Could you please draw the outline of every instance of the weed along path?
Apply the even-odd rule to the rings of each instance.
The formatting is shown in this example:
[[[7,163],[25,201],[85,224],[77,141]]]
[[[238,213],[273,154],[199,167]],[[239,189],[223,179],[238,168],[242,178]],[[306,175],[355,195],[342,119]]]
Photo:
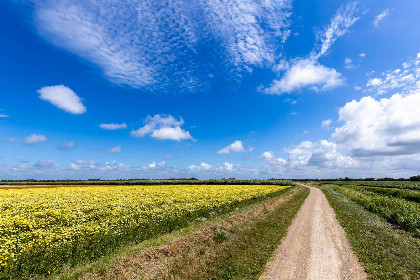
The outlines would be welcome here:
[[[261,276],[260,280],[289,279],[331,280],[350,279],[367,279],[367,276],[354,253],[346,237],[345,232],[337,220],[334,212],[322,191],[316,188],[305,185],[303,185],[310,188],[310,194],[302,206],[288,232],[272,259],[267,265],[265,273]]]

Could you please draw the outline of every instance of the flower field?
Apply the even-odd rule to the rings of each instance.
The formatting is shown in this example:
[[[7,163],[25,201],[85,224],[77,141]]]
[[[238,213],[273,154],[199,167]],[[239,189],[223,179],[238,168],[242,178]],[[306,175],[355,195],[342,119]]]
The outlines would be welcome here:
[[[286,186],[265,185],[162,185],[158,186],[72,186],[48,188],[0,189],[0,279],[12,279],[51,274],[65,266],[71,266],[81,262],[91,260],[110,252],[123,245],[144,240],[155,235],[168,232],[186,225],[192,221],[234,208],[240,204],[277,193],[289,187]]]

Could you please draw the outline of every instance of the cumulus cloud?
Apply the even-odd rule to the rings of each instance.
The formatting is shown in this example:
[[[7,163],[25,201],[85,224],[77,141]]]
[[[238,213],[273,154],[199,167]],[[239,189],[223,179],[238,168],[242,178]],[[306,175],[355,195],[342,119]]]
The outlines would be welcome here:
[[[70,163],[70,168],[73,170],[91,170],[96,168],[95,162],[93,161],[81,160],[77,160],[75,161]]]
[[[195,165],[193,164],[187,167],[187,170],[190,171],[208,171],[212,169],[213,167],[212,165],[202,162],[201,161],[200,165]]]
[[[79,96],[69,88],[63,85],[59,85],[55,86],[47,86],[42,88],[38,90],[41,99],[49,102],[55,106],[67,112],[74,114],[82,114],[86,112],[86,107],[83,105]]]
[[[378,26],[380,22],[381,21],[386,17],[389,15],[389,9],[386,9],[381,12],[381,13],[376,16],[373,22],[376,28],[377,26],[378,28]]]
[[[0,118],[9,118],[9,116],[4,114],[0,114]]]
[[[409,58],[406,62],[402,63],[401,68],[392,69],[382,73],[379,77],[370,78],[366,84],[367,90],[374,93],[379,95],[391,92],[405,94],[413,92],[420,89],[420,51],[415,58]],[[374,75],[374,72],[370,73]]]
[[[366,56],[366,53],[359,53],[359,55],[362,59],[363,58]]]
[[[186,140],[195,140],[190,134],[189,132],[180,127],[185,123],[181,117],[179,120],[170,115],[159,115],[159,114],[152,117],[148,116],[145,120],[145,125],[137,130],[132,130],[131,135],[135,137],[144,137],[148,135],[153,138],[161,140],[173,140],[177,141]]]
[[[48,139],[43,135],[39,134],[32,134],[25,138],[23,142],[28,145],[34,145],[38,144],[42,142],[44,142]]]
[[[117,146],[112,148],[111,148],[107,150],[109,153],[120,153],[122,150],[121,146]]]
[[[310,87],[314,90],[327,90],[344,84],[344,80],[341,74],[334,69],[326,67],[311,59],[301,59],[295,61],[279,80],[274,80],[268,88],[260,88],[264,93],[271,94],[281,94],[288,93],[306,87]]]
[[[243,142],[239,140],[237,140],[230,144],[230,145],[223,148],[216,153],[221,154],[228,154],[232,153],[241,152],[245,151],[245,149],[243,145]]]
[[[70,150],[76,148],[76,146],[75,142],[71,141],[67,142],[66,142],[62,144],[57,148],[60,150]]]
[[[365,97],[358,101],[354,100],[348,103],[339,110],[339,121],[345,123],[340,127],[336,128],[332,136],[335,141],[350,151],[351,155],[358,157],[363,157],[379,155],[399,155],[420,153],[420,105],[420,91],[406,96],[396,94],[389,98],[385,98],[378,100],[371,97]]]
[[[164,161],[162,161],[158,163],[154,162],[150,163],[148,166],[148,168],[165,167],[166,166],[166,162]]]
[[[261,155],[261,159],[267,160],[271,160],[274,159],[274,153],[271,151],[267,151],[265,152]]]
[[[331,135],[331,140],[309,141],[304,141],[297,145],[283,150],[287,156],[283,158],[278,157],[271,151],[264,152],[261,157],[267,164],[259,169],[260,174],[277,175],[281,174],[289,176],[302,178],[313,177],[319,178],[352,176],[357,177],[411,176],[417,172],[420,161],[420,106],[420,91],[409,94],[395,94],[389,98],[377,99],[367,96],[358,101],[354,100],[345,104],[339,111],[339,125]]]
[[[127,127],[126,123],[103,123],[99,124],[99,127],[103,129],[109,130],[126,129]]]
[[[321,126],[325,128],[329,128],[332,122],[330,119],[325,119],[327,120],[324,120],[321,122]]]
[[[267,151],[261,154],[260,159],[264,160],[271,165],[284,165],[286,164],[286,160],[280,157],[278,158],[276,158],[273,151]]]
[[[348,167],[356,165],[357,163],[355,160],[348,156],[344,156],[338,151],[338,147],[336,143],[330,142],[326,140],[321,140],[318,142],[305,141],[298,145],[294,148],[287,151],[288,155],[287,163],[289,167],[315,166],[316,167],[334,167],[332,168],[341,167]]]
[[[211,63],[226,68],[225,73],[251,71],[253,66],[261,66],[271,62],[280,42],[285,40],[290,32],[288,28],[290,24],[291,0],[279,0],[257,1],[252,0],[194,1],[170,1],[163,3],[151,0],[122,2],[116,1],[106,1],[88,2],[80,0],[72,1],[68,0],[56,1],[32,1],[35,23],[39,34],[55,45],[77,55],[89,63],[97,66],[110,81],[136,88],[142,88],[158,91],[174,87],[186,90],[195,90],[206,85],[211,69],[205,64],[200,63],[200,57],[208,52],[207,45],[219,51],[220,60]]]

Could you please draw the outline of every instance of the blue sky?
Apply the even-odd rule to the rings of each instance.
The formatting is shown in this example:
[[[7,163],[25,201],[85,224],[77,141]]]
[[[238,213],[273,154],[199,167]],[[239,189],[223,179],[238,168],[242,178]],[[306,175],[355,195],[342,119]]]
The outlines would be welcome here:
[[[212,178],[320,178],[382,176],[406,177],[419,173],[420,158],[420,5],[418,1],[237,1],[146,1],[5,1],[0,15],[0,179],[35,178],[39,179],[86,178],[152,178],[185,177]]]

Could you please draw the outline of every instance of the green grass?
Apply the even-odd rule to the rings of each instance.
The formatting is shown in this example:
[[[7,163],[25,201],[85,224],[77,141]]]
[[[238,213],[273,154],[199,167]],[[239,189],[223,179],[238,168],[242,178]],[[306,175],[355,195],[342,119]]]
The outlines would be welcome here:
[[[355,188],[366,191],[372,192],[383,195],[395,197],[405,199],[405,200],[420,203],[420,191],[403,189],[386,188],[376,187],[353,187]]]
[[[223,240],[207,250],[212,250],[212,253],[206,253],[204,257],[191,256],[191,258],[183,258],[172,265],[170,270],[167,275],[172,279],[250,279],[258,279],[264,269],[266,264],[284,236],[303,202],[309,194],[309,189],[305,188],[300,188],[293,198],[283,203],[275,209],[256,220],[250,220],[232,229]]]
[[[354,201],[366,208],[366,209],[383,217],[389,222],[413,234],[418,237],[420,237],[420,208],[418,203],[405,200],[405,199],[378,194],[368,191],[358,190],[351,187],[332,187],[336,190],[347,196]]]
[[[420,182],[412,181],[396,181],[398,182],[392,181],[325,181],[320,184],[332,185],[336,185],[357,186],[368,186],[375,187],[390,188],[405,189],[420,190]]]
[[[338,220],[345,230],[348,238],[354,250],[360,261],[364,263],[364,266],[369,275],[369,279],[420,279],[420,239],[412,236],[410,233],[398,229],[381,216],[369,211],[361,205],[351,199],[337,189],[329,185],[320,187],[327,197],[331,205],[334,209]]]

